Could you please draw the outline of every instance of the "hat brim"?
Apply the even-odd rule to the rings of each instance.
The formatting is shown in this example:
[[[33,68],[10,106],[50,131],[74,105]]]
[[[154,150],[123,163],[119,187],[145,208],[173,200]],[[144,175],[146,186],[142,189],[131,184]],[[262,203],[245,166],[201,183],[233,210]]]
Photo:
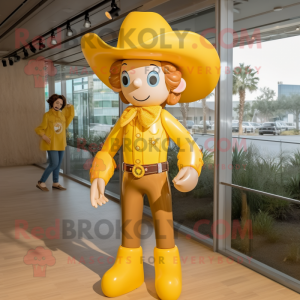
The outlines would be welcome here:
[[[204,98],[212,92],[216,86],[220,75],[220,60],[216,50],[208,40],[201,36],[195,33],[187,31],[171,31],[157,36],[141,45],[141,44],[136,45],[135,48],[121,48],[113,47],[105,43],[97,34],[89,33],[83,36],[81,40],[81,45],[83,54],[89,65],[100,80],[106,85],[111,88],[109,81],[110,72],[109,71],[112,64],[117,60],[140,59],[145,59],[159,61],[166,61],[171,63],[178,67],[187,84],[185,91],[183,91],[179,102],[183,103],[196,101]],[[183,40],[179,40],[179,36],[184,36]],[[150,49],[149,45],[153,45]]]

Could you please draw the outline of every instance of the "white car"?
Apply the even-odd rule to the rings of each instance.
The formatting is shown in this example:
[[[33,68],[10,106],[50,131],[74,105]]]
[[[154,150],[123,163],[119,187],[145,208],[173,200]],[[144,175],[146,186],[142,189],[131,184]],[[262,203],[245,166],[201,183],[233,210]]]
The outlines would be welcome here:
[[[250,122],[250,124],[254,127],[256,128],[254,129],[257,129],[261,127],[262,125],[262,124],[254,122]]]
[[[289,129],[287,130],[295,130],[296,128],[295,123],[285,123],[287,128]]]
[[[242,122],[243,132],[247,133],[250,132],[255,132],[256,127],[255,129],[254,125],[253,127],[250,122]]]

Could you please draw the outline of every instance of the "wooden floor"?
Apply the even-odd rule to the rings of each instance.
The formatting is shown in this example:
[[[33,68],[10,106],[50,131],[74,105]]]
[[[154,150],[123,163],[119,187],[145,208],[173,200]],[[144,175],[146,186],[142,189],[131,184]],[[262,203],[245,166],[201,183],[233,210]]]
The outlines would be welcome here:
[[[107,269],[112,266],[110,257],[115,257],[120,241],[115,224],[120,218],[120,204],[110,200],[104,207],[93,208],[90,204],[88,188],[64,177],[60,177],[60,183],[68,189],[67,191],[51,190],[47,193],[38,190],[35,185],[40,178],[43,170],[35,166],[21,166],[19,167],[0,168],[0,188],[1,192],[0,213],[0,300],[14,299],[23,300],[61,300],[68,299],[73,300],[80,299],[97,300],[106,298],[101,291],[101,278]],[[195,241],[187,239],[184,235],[179,234],[176,244],[179,248],[182,259],[183,281],[183,289],[180,299],[239,300],[255,299],[259,300],[300,299],[299,294],[237,263],[229,261],[226,257],[214,252],[205,246]],[[150,238],[142,241],[142,245],[145,257],[145,282],[139,289],[116,299],[157,299],[154,284],[154,269],[152,261],[153,251],[155,245],[154,234]],[[50,250],[55,258],[55,264],[46,268],[45,277],[33,277],[33,265],[26,265],[23,260],[30,249],[34,249],[39,246]],[[95,224],[102,219],[110,220],[114,227],[113,236],[105,239],[96,236]],[[52,239],[44,234],[38,238],[34,238],[32,231],[34,227],[41,227],[35,232],[46,232],[49,227],[54,227],[56,218],[60,227],[59,231],[60,235],[58,239]],[[76,236],[70,238],[62,237],[62,232],[71,233],[62,230],[62,223],[73,222]],[[79,237],[78,227],[81,219],[91,225],[90,236]],[[16,221],[26,225],[25,230],[17,237]],[[100,228],[103,234],[109,233],[105,224]],[[50,176],[46,186],[51,187],[52,180]],[[52,230],[51,235],[56,235]]]

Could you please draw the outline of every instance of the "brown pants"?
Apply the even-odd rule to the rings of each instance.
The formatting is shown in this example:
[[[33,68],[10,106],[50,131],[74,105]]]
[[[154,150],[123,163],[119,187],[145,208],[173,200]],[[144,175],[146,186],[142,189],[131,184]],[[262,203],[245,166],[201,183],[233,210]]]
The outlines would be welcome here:
[[[122,193],[122,199],[121,203],[122,209],[122,246],[129,248],[138,248],[140,244],[141,235],[140,237],[143,211],[143,195],[146,194],[148,198],[153,218],[156,240],[156,247],[162,249],[175,248],[173,223],[172,202],[171,191],[167,172],[145,175],[141,178],[137,178],[129,172],[123,172]]]

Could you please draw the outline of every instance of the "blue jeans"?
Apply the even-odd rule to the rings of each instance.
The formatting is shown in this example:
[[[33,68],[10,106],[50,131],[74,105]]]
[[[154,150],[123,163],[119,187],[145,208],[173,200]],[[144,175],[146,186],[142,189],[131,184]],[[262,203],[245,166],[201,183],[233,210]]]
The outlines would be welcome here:
[[[59,181],[59,172],[62,160],[64,155],[64,151],[60,151],[50,150],[49,152],[48,150],[49,164],[47,168],[46,168],[40,180],[42,182],[46,182],[46,181],[51,173],[52,171],[53,173],[53,183],[58,183]]]

